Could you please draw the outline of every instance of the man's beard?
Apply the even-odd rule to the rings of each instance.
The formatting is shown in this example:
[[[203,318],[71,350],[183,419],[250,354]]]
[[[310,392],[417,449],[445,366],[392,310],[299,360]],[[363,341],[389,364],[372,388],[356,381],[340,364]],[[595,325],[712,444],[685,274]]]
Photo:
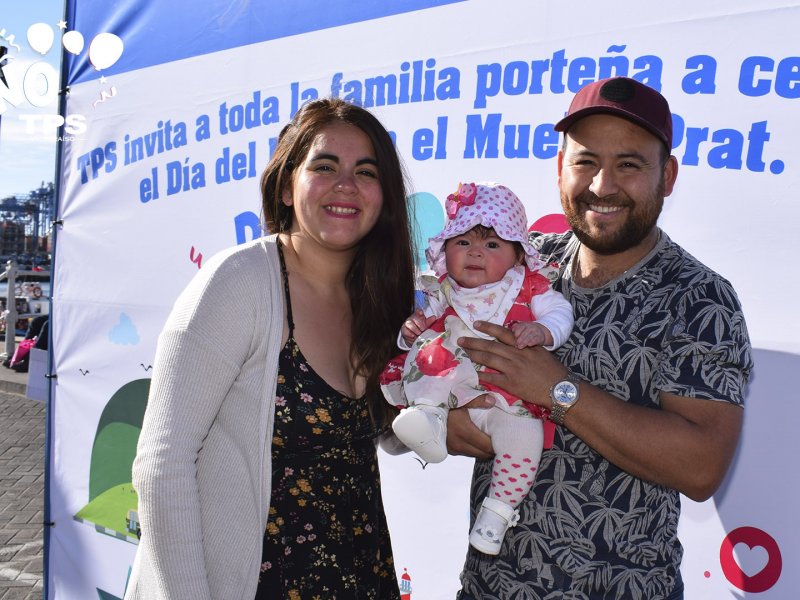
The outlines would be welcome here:
[[[588,189],[570,202],[561,194],[561,198],[567,220],[579,241],[593,251],[602,255],[610,255],[623,252],[640,244],[652,231],[656,224],[664,203],[664,182],[663,177],[649,198],[633,202],[627,197],[612,196],[601,200]],[[604,226],[599,226],[601,235],[593,235],[585,220],[585,214],[582,210],[593,204],[598,205],[624,206],[628,210],[633,210],[620,228],[609,232]]]

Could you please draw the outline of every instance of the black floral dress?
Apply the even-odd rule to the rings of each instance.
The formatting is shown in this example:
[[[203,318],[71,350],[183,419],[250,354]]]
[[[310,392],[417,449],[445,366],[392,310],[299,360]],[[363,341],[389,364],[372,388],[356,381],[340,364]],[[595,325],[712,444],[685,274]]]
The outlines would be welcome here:
[[[280,353],[272,453],[272,494],[264,540],[261,570],[256,599],[284,600],[349,600],[353,599],[400,600],[381,495],[375,440],[377,434],[370,418],[365,398],[352,399],[331,388],[307,363],[293,337],[293,323],[286,270],[281,256],[290,337]]]

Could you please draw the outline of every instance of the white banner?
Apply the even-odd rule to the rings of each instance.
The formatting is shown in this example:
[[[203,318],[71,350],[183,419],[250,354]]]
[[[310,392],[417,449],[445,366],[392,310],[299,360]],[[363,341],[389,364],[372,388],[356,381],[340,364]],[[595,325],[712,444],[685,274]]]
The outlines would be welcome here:
[[[796,146],[799,137],[800,59],[796,42],[800,3],[771,0],[645,2],[411,1],[372,4],[310,0],[296,3],[256,2],[232,10],[228,2],[131,2],[129,7],[93,0],[71,0],[66,31],[81,31],[86,46],[70,57],[53,291],[53,369],[58,375],[52,407],[53,438],[50,466],[51,541],[47,569],[50,599],[121,598],[136,547],[136,497],[130,486],[130,465],[145,403],[155,340],[173,300],[205,260],[217,251],[258,236],[258,180],[279,130],[306,99],[336,94],[368,106],[393,132],[412,181],[421,241],[443,224],[442,201],[461,181],[496,180],[509,186],[523,200],[531,222],[560,212],[555,160],[559,139],[552,128],[579,87],[606,75],[633,75],[665,93],[675,116],[675,154],[681,164],[676,189],[666,202],[660,223],[672,239],[733,282],[743,303],[755,349],[756,370],[747,400],[744,436],[730,475],[714,499],[698,505],[685,499],[680,531],[686,551],[683,569],[687,600],[726,599],[752,593],[778,600],[793,597],[800,584],[800,572],[783,567],[800,562],[797,516],[791,504],[798,439],[789,428],[800,421],[796,388],[788,379],[800,369],[800,333],[790,299],[800,296],[791,242],[800,219],[800,155]],[[383,490],[399,576],[410,578],[413,600],[453,599],[467,547],[470,459],[452,458],[423,470],[414,458],[381,456]],[[427,506],[411,521],[406,507],[411,503]]]

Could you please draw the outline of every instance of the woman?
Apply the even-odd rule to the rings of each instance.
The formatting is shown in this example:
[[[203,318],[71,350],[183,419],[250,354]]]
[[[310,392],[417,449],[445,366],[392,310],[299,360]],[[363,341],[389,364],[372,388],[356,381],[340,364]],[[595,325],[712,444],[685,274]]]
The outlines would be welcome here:
[[[261,185],[268,236],[222,253],[205,265],[178,300],[159,339],[151,390],[133,471],[133,483],[138,493],[142,535],[126,598],[212,599],[294,598],[399,598],[378,482],[375,440],[388,421],[377,378],[394,349],[396,332],[413,305],[413,258],[402,168],[388,133],[369,112],[339,100],[327,99],[308,102],[282,131],[275,152],[263,175]]]

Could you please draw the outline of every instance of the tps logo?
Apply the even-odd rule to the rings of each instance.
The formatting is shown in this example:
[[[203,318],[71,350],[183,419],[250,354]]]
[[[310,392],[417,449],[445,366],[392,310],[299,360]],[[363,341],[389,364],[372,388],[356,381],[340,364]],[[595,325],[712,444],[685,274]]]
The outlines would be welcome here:
[[[746,526],[738,528],[730,532],[723,541],[720,550],[720,561],[723,572],[728,581],[742,591],[750,593],[759,593],[767,590],[774,586],[780,577],[782,569],[782,558],[780,549],[775,539],[761,529]]]
[[[27,58],[14,33],[0,27],[0,116],[4,115],[10,106],[16,108],[26,101],[32,108],[43,109],[54,104],[57,100],[59,92],[59,75],[51,64],[43,60]],[[58,114],[46,114],[42,112],[19,113],[19,119],[26,124],[26,134],[51,133],[64,125],[64,133],[69,136],[83,134],[86,130],[86,116],[72,113],[65,118]],[[123,43],[119,37],[110,33],[100,33],[92,39],[88,49],[89,62],[99,71],[112,66],[123,53]],[[29,26],[26,36],[28,47],[44,58],[54,46],[55,32],[50,25],[40,22]],[[75,30],[66,31],[67,25],[65,21],[60,21],[57,26],[62,31],[61,44],[65,51],[77,56],[83,51],[85,43],[83,35]],[[117,94],[113,86],[108,90],[103,90],[94,106]],[[104,76],[99,81],[101,85],[107,84]]]

